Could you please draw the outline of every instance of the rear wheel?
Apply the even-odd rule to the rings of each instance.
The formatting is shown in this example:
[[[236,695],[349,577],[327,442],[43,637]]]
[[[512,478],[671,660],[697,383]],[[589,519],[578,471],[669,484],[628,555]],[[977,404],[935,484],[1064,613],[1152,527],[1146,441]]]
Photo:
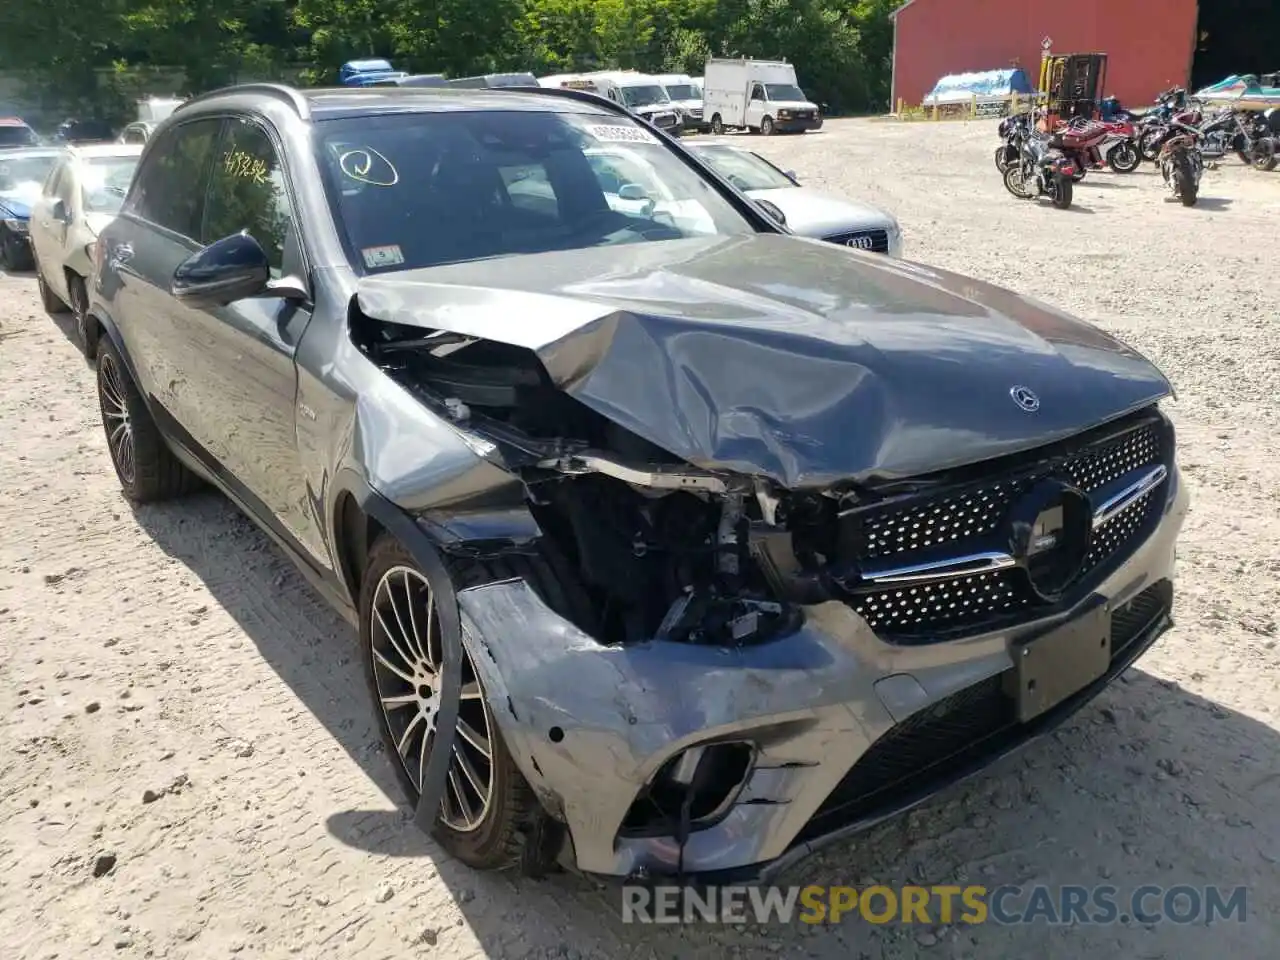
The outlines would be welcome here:
[[[762,118],[759,132],[764,136],[770,136],[774,134],[775,130],[775,126],[773,118],[767,115]]]
[[[172,498],[193,489],[199,482],[176,458],[166,444],[117,350],[108,338],[104,337],[99,341],[97,357],[97,390],[101,416],[111,458],[124,493],[130,500],[140,503]]]
[[[369,686],[378,708],[379,725],[386,751],[408,800],[415,808],[436,740],[437,711],[442,695],[443,643],[435,596],[427,578],[409,552],[396,539],[384,534],[373,546],[362,582],[359,606],[361,643]],[[431,832],[447,851],[474,869],[503,869],[517,864],[539,805],[502,739],[476,669],[464,646],[459,711],[446,788]],[[569,612],[569,576],[544,555],[454,563],[448,572],[456,589],[499,580],[523,578],[558,612]]]
[[[1198,198],[1198,188],[1194,178],[1191,161],[1187,156],[1183,155],[1176,158],[1174,162],[1173,180],[1175,192],[1184,206],[1194,206]]]
[[[25,271],[33,268],[33,258],[27,242],[23,237],[15,234],[6,228],[0,226],[0,269],[8,271]]]
[[[718,113],[713,115],[710,125],[710,132],[714,135],[719,136],[725,134],[725,128],[721,117]]]
[[[1062,209],[1067,209],[1071,206],[1073,197],[1073,187],[1071,178],[1057,173],[1051,183],[1051,200],[1055,208]]]

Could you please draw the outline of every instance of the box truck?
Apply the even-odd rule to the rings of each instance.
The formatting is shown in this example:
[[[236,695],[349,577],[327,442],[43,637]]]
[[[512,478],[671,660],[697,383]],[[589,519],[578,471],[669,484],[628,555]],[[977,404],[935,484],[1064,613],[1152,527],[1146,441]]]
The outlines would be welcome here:
[[[816,130],[822,126],[821,112],[817,105],[808,100],[798,85],[794,66],[787,62],[744,59],[709,59],[706,64],[703,87],[704,112],[713,133],[722,133],[728,129],[746,129],[766,135],[781,132]]]

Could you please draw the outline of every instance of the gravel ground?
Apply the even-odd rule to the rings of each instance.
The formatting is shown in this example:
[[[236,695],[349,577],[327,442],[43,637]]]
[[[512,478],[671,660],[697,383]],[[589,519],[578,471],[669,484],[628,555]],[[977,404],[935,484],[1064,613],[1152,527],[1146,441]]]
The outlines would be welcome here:
[[[1206,175],[1199,208],[1166,202],[1154,173],[1090,176],[1069,213],[1008,197],[991,162],[995,123],[918,125],[836,120],[818,135],[747,141],[809,183],[883,204],[902,219],[910,256],[1036,295],[1115,332],[1157,361],[1176,383],[1182,463],[1195,499],[1182,542],[1177,627],[1113,688],[1062,731],[877,831],[803,866],[797,883],[968,883],[1249,885],[1247,921],[1207,925],[943,926],[645,927],[623,926],[614,895],[569,877],[540,882],[471,874],[405,824],[389,766],[377,750],[352,635],[248,521],[217,496],[132,511],[121,497],[109,465],[87,371],[58,322],[40,311],[32,277],[0,277],[0,716],[5,717],[0,819],[0,922],[7,956],[18,957],[464,957],[939,957],[1276,958],[1280,943],[1280,652],[1277,647],[1280,559],[1280,282],[1280,176],[1248,172],[1233,161]]]

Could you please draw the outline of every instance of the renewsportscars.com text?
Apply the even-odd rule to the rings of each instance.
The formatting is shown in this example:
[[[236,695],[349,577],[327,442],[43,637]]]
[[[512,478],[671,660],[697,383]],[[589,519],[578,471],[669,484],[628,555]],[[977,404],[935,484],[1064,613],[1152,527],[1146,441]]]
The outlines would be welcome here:
[[[938,885],[891,888],[887,886],[725,887],[704,889],[676,886],[623,886],[621,917],[627,923],[837,923],[850,919],[873,923],[1048,925],[1139,923],[1197,924],[1212,921],[1246,921],[1247,888],[1185,885],[1162,886],[1151,884],[1124,891],[1114,885],[1015,886]]]

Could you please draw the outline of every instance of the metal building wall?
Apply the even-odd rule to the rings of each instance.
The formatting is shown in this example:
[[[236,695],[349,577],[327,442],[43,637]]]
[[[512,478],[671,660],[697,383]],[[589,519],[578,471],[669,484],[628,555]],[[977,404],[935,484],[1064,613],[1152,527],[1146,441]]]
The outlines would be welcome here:
[[[1008,68],[1016,58],[1034,85],[1038,78],[1042,41],[1049,36],[1054,54],[1103,52],[1108,55],[1105,93],[1137,107],[1147,103],[1164,87],[1187,84],[1194,48],[1197,18],[1197,0],[1081,0],[1065,3],[1048,0],[909,0],[896,14],[893,80],[893,105],[900,99],[917,105],[941,76],[961,72]]]

